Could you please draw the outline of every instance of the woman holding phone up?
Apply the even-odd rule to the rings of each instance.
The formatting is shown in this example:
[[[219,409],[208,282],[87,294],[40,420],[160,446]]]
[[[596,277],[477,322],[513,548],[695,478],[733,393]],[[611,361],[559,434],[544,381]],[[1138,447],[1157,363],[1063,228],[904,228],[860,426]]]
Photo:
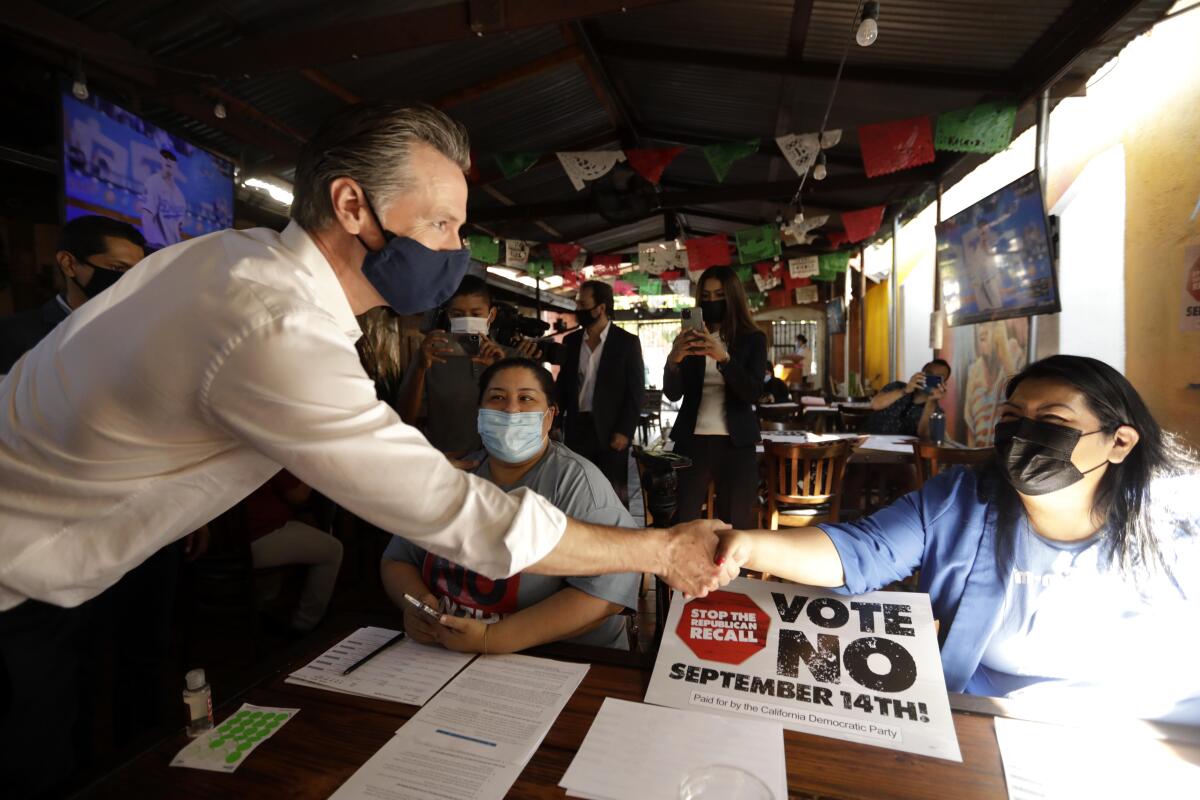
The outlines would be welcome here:
[[[756,526],[754,511],[758,476],[755,446],[760,440],[759,425],[754,406],[760,393],[767,360],[766,336],[752,320],[742,285],[732,268],[720,266],[706,269],[697,285],[697,305],[703,317],[704,329],[683,330],[675,340],[664,371],[664,393],[670,400],[684,399],[672,433],[676,452],[693,460],[692,467],[679,472],[678,505],[680,522],[699,519],[710,480],[715,481],[715,516],[741,530]]]

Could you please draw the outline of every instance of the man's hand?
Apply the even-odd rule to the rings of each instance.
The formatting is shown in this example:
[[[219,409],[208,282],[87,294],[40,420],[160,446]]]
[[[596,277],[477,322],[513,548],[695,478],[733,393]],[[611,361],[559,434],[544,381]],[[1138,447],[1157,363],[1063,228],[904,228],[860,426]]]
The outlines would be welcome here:
[[[210,532],[206,525],[187,535],[183,541],[184,558],[186,562],[192,562],[204,555],[208,548],[210,541]]]
[[[484,653],[484,637],[490,624],[476,619],[443,615],[441,624],[434,624],[437,641],[449,650],[466,653]]]
[[[446,363],[446,358],[454,352],[445,333],[440,331],[435,331],[426,335],[421,345],[420,350],[424,369],[428,370],[436,363]]]
[[[515,349],[517,354],[521,357],[540,362],[544,361],[541,349],[533,339],[526,338],[522,338]]]
[[[480,462],[481,461],[455,457],[450,454],[446,454],[447,458],[454,467],[464,471],[470,471],[479,466]]]
[[[405,601],[403,609],[403,615],[406,635],[414,641],[423,644],[433,644],[437,642],[437,630],[440,626],[423,613]],[[429,592],[425,592],[417,598],[433,608],[438,608],[438,599]]]
[[[922,372],[916,372],[910,379],[903,390],[907,394],[911,394],[919,390],[923,390],[925,387],[925,381],[926,375]]]
[[[667,533],[667,542],[658,574],[673,588],[690,596],[703,597],[737,577],[738,571],[734,568],[731,575],[727,565],[716,563],[718,539],[716,531],[729,529],[729,524],[717,520],[698,520],[673,526]]]
[[[481,336],[479,342],[479,354],[471,360],[485,367],[490,367],[495,363],[505,358],[505,353],[500,347],[487,336]]]
[[[617,432],[612,434],[609,445],[613,451],[621,452],[629,446],[630,438],[621,433]]]

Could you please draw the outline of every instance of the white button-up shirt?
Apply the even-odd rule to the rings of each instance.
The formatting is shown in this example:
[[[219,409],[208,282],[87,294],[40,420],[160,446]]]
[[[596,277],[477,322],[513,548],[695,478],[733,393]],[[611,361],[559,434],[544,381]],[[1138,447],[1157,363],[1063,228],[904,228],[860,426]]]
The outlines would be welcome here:
[[[556,546],[566,526],[565,516],[539,495],[522,490],[511,494],[455,468],[378,398],[353,345],[362,333],[335,273],[309,236],[293,222],[281,235],[266,229],[220,231],[149,255],[111,288],[75,311],[0,379],[0,611],[32,598],[62,606],[75,606],[100,593],[151,554],[229,509],[282,467],[359,516],[422,547],[490,577],[508,576],[541,559]]]
[[[578,408],[581,413],[592,413],[596,377],[603,350],[612,321],[606,323],[599,336],[599,342],[594,351],[589,345],[587,332],[583,330],[579,361],[579,385]]]

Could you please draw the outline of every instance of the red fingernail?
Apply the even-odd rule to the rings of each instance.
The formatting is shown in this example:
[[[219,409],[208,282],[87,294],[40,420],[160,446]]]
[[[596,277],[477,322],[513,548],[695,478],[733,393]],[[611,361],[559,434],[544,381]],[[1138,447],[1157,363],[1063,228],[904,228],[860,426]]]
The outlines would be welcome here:
[[[715,564],[718,566],[722,566],[725,562],[725,558],[723,557],[719,557],[715,560]]]

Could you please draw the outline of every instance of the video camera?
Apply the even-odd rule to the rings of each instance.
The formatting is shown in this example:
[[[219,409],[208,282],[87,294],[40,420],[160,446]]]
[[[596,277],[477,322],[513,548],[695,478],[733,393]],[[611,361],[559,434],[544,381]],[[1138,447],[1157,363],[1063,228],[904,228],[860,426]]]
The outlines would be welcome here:
[[[490,329],[490,338],[497,343],[506,347],[515,348],[524,340],[531,339],[537,343],[543,359],[554,364],[561,363],[562,344],[549,338],[542,338],[550,328],[550,324],[537,318],[520,315],[515,305],[497,301],[494,305],[496,312],[496,317]]]

